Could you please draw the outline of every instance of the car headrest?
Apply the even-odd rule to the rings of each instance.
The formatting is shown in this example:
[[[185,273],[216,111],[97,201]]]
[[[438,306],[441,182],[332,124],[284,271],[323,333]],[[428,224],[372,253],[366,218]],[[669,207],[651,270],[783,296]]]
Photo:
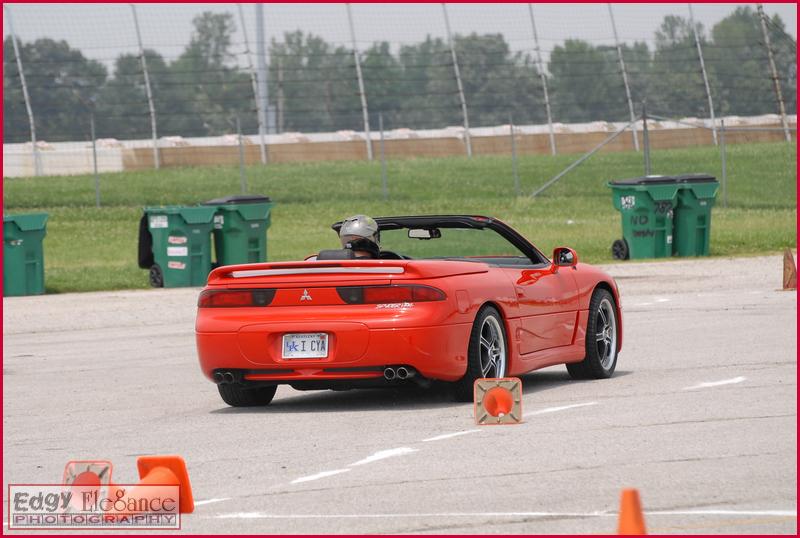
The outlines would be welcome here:
[[[340,260],[355,259],[355,254],[353,250],[349,249],[333,249],[331,250],[321,250],[317,256],[317,260]]]

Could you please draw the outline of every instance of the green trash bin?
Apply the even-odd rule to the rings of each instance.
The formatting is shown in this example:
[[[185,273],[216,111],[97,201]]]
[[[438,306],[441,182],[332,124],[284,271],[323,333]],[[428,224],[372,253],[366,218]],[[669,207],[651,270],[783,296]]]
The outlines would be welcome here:
[[[46,224],[49,214],[43,213],[21,215],[4,216],[3,275],[3,296],[14,296],[37,295],[44,293],[44,270],[43,247],[42,242],[46,234]]]
[[[612,255],[616,260],[669,257],[673,255],[673,215],[680,185],[674,177],[664,176],[646,176],[637,178],[609,182],[608,186],[612,189],[614,207],[621,212],[623,237],[612,244]]]
[[[173,206],[146,207],[140,223],[139,236],[139,266],[150,270],[149,283],[154,287],[181,287],[205,285],[208,275],[211,270],[211,246],[210,237],[215,209],[211,207],[198,206],[194,207]]]
[[[256,195],[235,195],[207,201],[203,205],[216,207],[216,214],[214,218],[214,243],[216,254],[216,266],[226,265],[241,264],[263,262],[267,260],[267,230],[271,224],[270,215],[273,204],[268,196]]]
[[[678,203],[675,209],[674,224],[674,234],[675,254],[679,256],[709,256],[711,217],[711,213],[719,187],[715,177],[705,174],[692,175],[676,176],[681,188],[678,193]]]

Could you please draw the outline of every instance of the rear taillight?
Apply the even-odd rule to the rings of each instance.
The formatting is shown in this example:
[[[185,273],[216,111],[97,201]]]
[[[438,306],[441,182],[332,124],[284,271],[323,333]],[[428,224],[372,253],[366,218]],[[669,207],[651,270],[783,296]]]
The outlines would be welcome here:
[[[201,292],[198,302],[198,307],[204,308],[223,307],[229,307],[268,306],[272,301],[275,295],[275,289],[256,289],[252,290],[205,290]]]
[[[446,296],[444,292],[436,288],[420,285],[395,285],[388,286],[338,287],[337,291],[342,300],[349,304],[378,304],[412,302],[425,302],[446,300]]]

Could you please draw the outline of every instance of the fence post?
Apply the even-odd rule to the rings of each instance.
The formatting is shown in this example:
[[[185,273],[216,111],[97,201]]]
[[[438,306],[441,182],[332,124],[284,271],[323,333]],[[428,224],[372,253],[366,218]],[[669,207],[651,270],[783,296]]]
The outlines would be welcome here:
[[[633,124],[631,129],[634,143],[635,150],[639,152],[639,146],[635,123],[635,114],[629,85],[626,67],[624,61],[621,44],[619,40],[616,26],[611,3],[608,3],[607,5],[610,18],[621,70],[629,109],[631,122]]]
[[[714,107],[703,54],[699,37],[694,19],[692,6],[690,2],[688,5],[690,23],[692,27],[695,42],[699,58],[701,70],[708,101],[710,118],[712,122],[712,133],[714,144],[718,144]]]
[[[649,141],[649,132],[647,120],[646,102],[642,102],[642,111],[643,133],[643,153],[645,173],[646,176],[651,175],[650,142]]]
[[[724,118],[721,118],[720,123],[720,141],[721,163],[722,180],[723,202],[723,207],[728,208],[727,180],[727,167],[726,150],[725,129]]]
[[[237,7],[241,23],[245,46],[245,55],[247,59],[253,93],[253,96],[256,107],[257,119],[259,126],[259,139],[261,163],[266,164],[267,160],[264,134],[264,130],[260,128],[260,124],[262,116],[260,112],[261,104],[258,95],[258,86],[256,72],[252,61],[251,52],[249,46],[249,40],[247,32],[243,10],[241,4],[237,2]]]
[[[89,107],[90,117],[90,135],[92,139],[92,146],[93,166],[95,189],[95,199],[97,208],[101,207],[100,190],[100,182],[98,168],[96,145],[95,122],[95,116],[94,107]]]
[[[3,5],[5,11],[12,42],[24,98],[29,124],[33,155],[34,175],[38,177],[41,173],[41,165],[38,151],[34,117],[28,91],[17,40],[13,25],[10,7]]]
[[[259,136],[264,137],[269,132],[268,115],[269,100],[268,97],[268,74],[266,60],[265,37],[263,4],[258,2],[255,6],[256,20],[257,73],[258,85],[258,100],[260,105],[258,111],[260,116],[259,127]],[[270,161],[268,151],[265,151],[266,162]]]
[[[284,132],[284,105],[283,72],[282,58],[278,57],[277,62],[277,90],[278,94],[277,99],[277,131],[279,134]]]
[[[240,179],[241,185],[241,190],[243,194],[247,192],[247,183],[245,169],[244,149],[240,118],[237,114],[236,119],[236,125],[239,156]]]
[[[158,145],[157,124],[152,91],[145,57],[136,7],[134,4],[129,4],[132,10],[140,57],[144,78],[146,94],[148,101],[151,123],[151,129],[153,148],[154,168],[160,169],[160,157]]]
[[[533,13],[532,4],[528,3],[528,7],[534,39],[534,43],[539,73],[542,85],[547,118],[549,131],[549,139],[551,148],[551,152],[554,157],[557,153],[555,141],[551,110],[546,76],[545,76],[538,36]]]
[[[764,40],[764,44],[767,50],[770,67],[776,99],[778,102],[782,125],[784,130],[785,138],[786,142],[791,142],[792,138],[790,133],[786,116],[785,106],[780,83],[775,63],[769,35],[766,24],[766,16],[764,12],[762,4],[758,4],[757,7],[760,19]]]
[[[461,105],[465,132],[465,139],[466,149],[468,157],[472,158],[472,149],[467,106],[465,98],[461,76],[456,52],[451,31],[446,3],[441,3],[444,16],[446,31],[452,58],[454,71]]]
[[[370,133],[368,107],[361,67],[356,40],[351,7],[350,3],[346,3],[346,8],[352,45],[352,49],[356,71],[359,93],[361,104],[368,160],[373,161],[373,154],[372,143]]]
[[[518,167],[516,145],[513,117],[510,113],[509,116],[510,137],[512,157],[512,170],[514,181],[516,195],[519,196],[521,192],[520,187],[520,180],[518,172]]]
[[[381,173],[383,196],[384,200],[388,199],[388,185],[384,141],[384,129],[382,111],[379,115],[380,144]]]

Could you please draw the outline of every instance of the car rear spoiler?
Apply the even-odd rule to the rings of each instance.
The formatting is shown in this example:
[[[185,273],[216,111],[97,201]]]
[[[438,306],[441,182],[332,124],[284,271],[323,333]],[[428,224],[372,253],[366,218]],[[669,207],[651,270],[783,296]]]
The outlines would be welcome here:
[[[357,280],[362,281],[428,278],[438,278],[452,275],[488,272],[488,264],[463,261],[403,260],[382,260],[360,259],[358,260],[287,262],[244,264],[218,267],[211,272],[208,278],[208,285],[232,285],[259,284],[306,281],[310,284],[334,280]]]
[[[355,277],[364,276],[368,277],[398,275],[404,273],[407,261],[365,260],[344,260],[335,262],[325,261],[283,262],[232,265],[215,268],[208,276],[208,285],[238,282],[246,279],[255,278],[284,277],[305,277],[331,275],[351,275]]]

